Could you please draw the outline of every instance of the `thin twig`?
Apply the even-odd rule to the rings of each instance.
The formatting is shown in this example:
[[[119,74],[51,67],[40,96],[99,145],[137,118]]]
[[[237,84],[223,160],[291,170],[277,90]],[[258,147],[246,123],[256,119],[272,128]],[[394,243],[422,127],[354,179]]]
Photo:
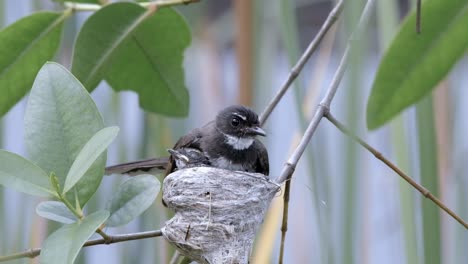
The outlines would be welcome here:
[[[336,119],[333,116],[330,112],[327,112],[325,116],[326,118],[342,132],[354,140],[363,147],[374,155],[374,156],[385,164],[395,172],[402,178],[417,190],[425,197],[429,199],[433,202],[439,207],[446,212],[457,221],[461,224],[468,230],[468,223],[466,222],[459,216],[451,210],[441,201],[427,190],[427,189],[420,185],[416,182],[410,177],[401,170],[394,164],[387,159],[378,151],[356,135],[354,134],[341,123]]]
[[[110,239],[109,235],[103,231],[101,227],[100,227],[96,230],[96,234],[97,232],[104,240],[109,241]]]
[[[344,74],[346,67],[350,51],[354,43],[355,36],[360,34],[360,32],[369,19],[375,0],[368,0],[362,14],[355,32],[351,35],[342,58],[331,83],[327,90],[323,99],[317,108],[312,119],[309,124],[298,146],[288,160],[285,165],[279,177],[275,181],[278,183],[282,183],[287,179],[289,175],[293,173],[298,162],[308,144],[323,116],[329,111],[330,105],[338,88],[340,82]]]
[[[321,28],[291,71],[283,86],[269,104],[259,118],[262,126],[273,110],[282,98],[285,93],[299,74],[308,60],[318,47],[325,35],[338,19],[339,15],[342,11],[344,2],[340,0],[331,11]],[[290,189],[291,183],[290,179],[292,175],[292,171],[287,178],[285,188],[285,192],[283,196],[283,211],[281,231],[281,239],[279,259],[279,264],[282,264],[284,257],[285,241],[288,223],[289,202],[290,196]]]
[[[199,2],[202,0],[162,0],[158,1],[148,2],[144,2],[136,3],[145,8],[154,6],[161,7],[166,7],[176,5],[189,4]],[[81,3],[71,2],[66,2],[64,3],[65,7],[70,8],[75,11],[96,11],[102,8],[103,6],[104,5],[94,4]]]
[[[282,98],[293,82],[297,77],[311,56],[317,48],[320,43],[327,32],[333,25],[337,21],[338,17],[342,10],[344,1],[340,0],[332,10],[317,34],[311,42],[298,61],[291,70],[288,77],[280,89],[271,101],[267,106],[259,118],[261,125],[265,125],[264,124],[270,115],[273,110],[277,105]]]
[[[292,173],[285,184],[285,189],[283,197],[283,214],[281,230],[281,240],[280,249],[279,260],[278,264],[283,264],[286,233],[288,228],[288,216],[289,208],[290,190],[291,180]]]
[[[150,231],[135,233],[108,236],[108,240],[102,238],[100,239],[90,240],[86,242],[83,246],[84,247],[99,245],[106,244],[104,245],[127,241],[143,239],[157,237],[162,236],[162,232],[159,230],[153,230],[155,231]],[[25,251],[5,256],[0,256],[0,262],[3,262],[15,259],[24,258],[34,258],[38,256],[41,252],[41,248],[32,248]]]
[[[362,14],[356,29],[349,38],[345,51],[331,83],[327,90],[323,99],[317,109],[299,144],[285,165],[280,175],[276,180],[277,184],[286,181],[284,200],[283,218],[281,231],[282,232],[279,263],[283,263],[285,237],[287,231],[290,188],[290,182],[296,166],[299,161],[319,124],[323,116],[329,111],[330,105],[338,88],[339,84],[343,77],[347,64],[350,51],[354,43],[355,36],[360,34],[361,31],[367,23],[375,0],[368,0]],[[272,112],[265,110],[265,119]],[[282,95],[277,95],[279,101]],[[276,96],[272,103],[275,102]],[[277,102],[272,107],[273,109]]]
[[[326,34],[336,22],[343,8],[343,1],[339,1],[336,5],[330,12],[327,18],[318,33],[313,39],[296,64],[292,69],[288,77],[283,86],[275,96],[260,116],[260,121],[262,126],[266,120],[289,88],[294,80],[295,80],[306,63],[322,41]],[[283,197],[283,211],[281,231],[281,239],[279,259],[279,263],[282,264],[284,257],[285,241],[288,223],[289,202],[290,196],[290,178],[292,174],[291,173],[286,181],[285,190]],[[305,122],[301,126],[305,127]]]

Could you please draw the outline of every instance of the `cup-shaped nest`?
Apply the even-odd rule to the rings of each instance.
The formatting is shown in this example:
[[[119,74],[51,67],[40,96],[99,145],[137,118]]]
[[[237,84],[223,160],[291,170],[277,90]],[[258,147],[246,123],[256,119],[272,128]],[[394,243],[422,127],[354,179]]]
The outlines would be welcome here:
[[[200,263],[248,263],[255,235],[261,224],[271,201],[281,187],[261,174],[226,170],[208,167],[197,167],[179,170],[172,173],[165,178],[163,185],[163,199],[169,208],[175,211],[174,217],[167,221],[162,230],[164,236],[169,242],[177,247],[181,253]]]

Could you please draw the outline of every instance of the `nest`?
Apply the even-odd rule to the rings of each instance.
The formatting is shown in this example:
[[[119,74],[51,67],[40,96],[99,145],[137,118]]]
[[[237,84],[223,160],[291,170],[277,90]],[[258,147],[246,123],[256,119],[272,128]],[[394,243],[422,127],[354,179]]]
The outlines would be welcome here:
[[[166,222],[162,230],[164,237],[172,244],[177,247],[182,254],[200,263],[237,263],[242,264],[248,262],[255,235],[262,222],[266,211],[272,199],[280,188],[278,184],[272,182],[262,174],[233,171],[207,167],[198,167],[179,170],[167,176],[163,184],[163,198],[168,207],[175,211],[175,216]]]

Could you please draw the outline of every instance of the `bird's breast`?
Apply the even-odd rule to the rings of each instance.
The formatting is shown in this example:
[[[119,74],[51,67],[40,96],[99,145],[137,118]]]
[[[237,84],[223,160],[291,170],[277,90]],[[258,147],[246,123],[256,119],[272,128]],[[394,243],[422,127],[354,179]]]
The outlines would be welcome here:
[[[250,171],[252,170],[251,165],[250,167],[248,163],[236,163],[231,160],[221,156],[210,160],[212,166],[220,168],[229,170],[244,171]]]

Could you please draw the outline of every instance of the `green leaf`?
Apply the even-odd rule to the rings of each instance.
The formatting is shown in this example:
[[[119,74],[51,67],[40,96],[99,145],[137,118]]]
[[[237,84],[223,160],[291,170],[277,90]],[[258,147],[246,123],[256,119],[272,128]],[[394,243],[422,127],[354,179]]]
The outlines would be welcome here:
[[[153,202],[160,190],[160,182],[152,175],[140,175],[131,178],[119,186],[119,188],[107,205],[107,210],[109,210],[111,214],[106,223],[107,226],[113,227],[123,225],[128,223],[146,210]]]
[[[117,127],[107,127],[97,132],[83,147],[73,163],[69,171],[64,184],[63,193],[65,193],[71,189],[81,178],[91,166],[107,148],[112,142],[118,134],[119,128]]]
[[[26,109],[25,118],[25,143],[32,160],[48,172],[54,172],[57,176],[61,186],[64,186],[66,175],[81,150],[94,134],[104,127],[102,118],[95,104],[88,93],[74,76],[59,64],[53,63],[47,63],[39,72],[33,86]],[[102,178],[107,155],[103,153],[73,188],[77,188],[80,205],[84,205],[95,192]],[[74,192],[69,192],[66,197],[70,201],[75,201]]]
[[[51,220],[66,224],[70,224],[77,221],[77,217],[68,209],[64,203],[56,201],[45,201],[37,205],[36,209],[36,213],[40,216],[45,218]]]
[[[40,263],[47,264],[62,264],[64,263],[69,264],[73,263],[83,245],[92,235],[96,230],[109,216],[109,212],[105,211],[98,211],[86,217],[82,220],[73,224],[65,225],[53,233],[45,240],[40,256]]]
[[[367,125],[369,129],[375,129],[382,125],[407,107],[413,104],[429,93],[446,75],[457,61],[464,55],[468,47],[468,36],[467,32],[468,18],[468,0],[454,0],[450,1],[440,0],[431,0],[423,3],[422,10],[422,33],[418,35],[415,31],[415,16],[414,12],[407,18],[382,60],[375,79],[367,107]]]
[[[6,187],[12,188],[18,191],[26,193],[31,195],[47,197],[56,196],[55,192],[50,189],[50,186],[48,176],[42,169],[26,159],[16,154],[4,150],[0,150],[0,183]]]
[[[40,12],[21,19],[0,31],[0,113],[0,117],[4,114],[24,96],[31,88],[35,76],[44,63],[52,58],[58,49],[64,20],[68,13],[63,14],[48,12]]]
[[[184,49],[190,44],[190,33],[184,19],[176,12],[169,8],[160,9],[154,14],[137,4],[122,2],[108,5],[98,11],[85,22],[76,40],[72,66],[72,71],[88,90],[93,90],[104,78],[116,91],[127,90],[135,91],[139,96],[140,104],[145,110],[173,116],[185,116],[188,112],[188,93],[184,83],[184,72],[182,66]]]

